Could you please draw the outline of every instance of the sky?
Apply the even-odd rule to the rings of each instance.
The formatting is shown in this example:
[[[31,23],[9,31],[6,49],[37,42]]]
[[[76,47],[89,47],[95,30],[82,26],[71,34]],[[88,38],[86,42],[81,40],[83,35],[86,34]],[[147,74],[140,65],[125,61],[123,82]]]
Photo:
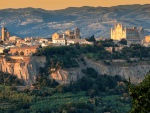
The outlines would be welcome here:
[[[150,4],[150,0],[0,0],[0,9],[13,8],[23,8],[27,7],[40,8],[48,10],[55,10],[64,9],[68,7],[75,7],[90,6],[99,7],[97,6],[106,7],[115,6],[119,5],[136,4]]]

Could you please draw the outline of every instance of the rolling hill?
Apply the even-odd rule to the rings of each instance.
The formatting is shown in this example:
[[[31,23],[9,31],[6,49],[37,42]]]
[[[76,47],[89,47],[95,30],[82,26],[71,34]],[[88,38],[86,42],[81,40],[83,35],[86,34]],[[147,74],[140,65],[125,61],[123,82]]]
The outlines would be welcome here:
[[[67,30],[75,30],[76,27],[79,27],[81,32],[81,38],[88,37],[94,34],[96,38],[101,36],[105,38],[110,38],[110,33],[111,27],[113,27],[116,19],[119,23],[123,22],[123,26],[130,27],[130,28],[134,26],[141,27],[143,27],[146,31],[146,35],[150,35],[150,4],[140,5],[136,4],[134,5],[123,5],[111,7],[91,7],[87,6],[79,7],[70,7],[62,10],[58,10],[50,11],[38,8],[37,9],[28,7],[30,8],[10,9],[4,9],[0,10],[0,23],[1,27],[5,26],[10,33],[11,36],[15,36],[13,35],[19,36],[23,38],[30,37],[50,37],[56,32],[63,32]],[[1,31],[0,29],[0,33],[1,35]]]

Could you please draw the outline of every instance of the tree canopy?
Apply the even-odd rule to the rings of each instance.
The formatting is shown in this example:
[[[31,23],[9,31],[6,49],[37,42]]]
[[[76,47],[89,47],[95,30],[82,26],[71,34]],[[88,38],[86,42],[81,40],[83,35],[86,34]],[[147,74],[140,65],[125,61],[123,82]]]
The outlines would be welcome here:
[[[132,100],[132,103],[131,104],[133,108],[132,109],[130,112],[131,113],[146,113],[150,112],[150,70],[149,73],[146,75],[144,80],[137,85],[135,85],[131,84],[130,79],[129,77],[129,82],[125,81],[127,84],[128,82],[127,87],[127,88],[129,91],[130,96]]]
[[[125,45],[127,45],[127,40],[123,38],[124,39],[120,39],[122,40],[118,43]]]

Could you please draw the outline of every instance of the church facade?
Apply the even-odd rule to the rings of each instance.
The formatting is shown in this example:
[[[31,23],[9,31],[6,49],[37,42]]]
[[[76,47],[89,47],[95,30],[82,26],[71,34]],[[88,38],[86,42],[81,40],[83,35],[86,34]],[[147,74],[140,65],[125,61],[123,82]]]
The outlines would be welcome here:
[[[118,22],[117,26],[115,22],[114,30],[112,27],[111,30],[111,39],[118,41],[122,39],[123,38],[127,40],[128,42],[135,43],[142,43],[145,39],[145,31],[142,27],[138,29],[137,27],[133,27],[132,29],[130,28],[127,29],[126,26],[123,30],[123,26],[121,22],[121,26]]]

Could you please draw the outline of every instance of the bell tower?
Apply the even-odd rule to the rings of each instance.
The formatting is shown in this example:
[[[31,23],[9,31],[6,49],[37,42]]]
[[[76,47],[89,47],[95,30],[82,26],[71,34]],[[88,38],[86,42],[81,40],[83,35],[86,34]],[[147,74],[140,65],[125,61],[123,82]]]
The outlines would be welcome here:
[[[80,39],[80,32],[79,28],[76,28],[75,31],[75,39]]]
[[[3,27],[2,30],[2,40],[5,41],[6,41],[7,35],[7,28]]]

